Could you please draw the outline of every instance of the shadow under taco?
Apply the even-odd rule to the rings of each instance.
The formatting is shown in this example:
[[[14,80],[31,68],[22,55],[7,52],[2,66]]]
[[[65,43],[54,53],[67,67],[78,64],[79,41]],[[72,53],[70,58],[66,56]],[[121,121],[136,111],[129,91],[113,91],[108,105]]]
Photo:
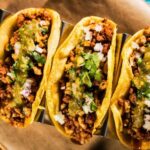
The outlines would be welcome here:
[[[37,8],[29,8],[20,11],[12,15],[5,20],[3,22],[0,26],[0,83],[0,118],[8,122],[14,126],[19,127],[25,127],[33,122],[42,99],[46,88],[47,82],[47,78],[50,72],[52,59],[58,44],[60,35],[60,31],[61,23],[60,18],[58,13],[53,10],[49,9]]]

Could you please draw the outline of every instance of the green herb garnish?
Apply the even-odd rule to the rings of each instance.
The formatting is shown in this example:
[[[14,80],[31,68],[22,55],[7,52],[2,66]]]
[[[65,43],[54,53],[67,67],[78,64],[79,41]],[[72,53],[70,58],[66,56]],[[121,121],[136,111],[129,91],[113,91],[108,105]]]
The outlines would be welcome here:
[[[92,101],[90,107],[90,108],[92,111],[96,111],[97,109],[97,107],[94,101]]]
[[[44,64],[45,64],[46,60],[46,58],[45,57],[40,55],[40,54],[36,52],[32,52],[32,54],[31,52],[32,56],[34,59],[35,60],[39,63]]]

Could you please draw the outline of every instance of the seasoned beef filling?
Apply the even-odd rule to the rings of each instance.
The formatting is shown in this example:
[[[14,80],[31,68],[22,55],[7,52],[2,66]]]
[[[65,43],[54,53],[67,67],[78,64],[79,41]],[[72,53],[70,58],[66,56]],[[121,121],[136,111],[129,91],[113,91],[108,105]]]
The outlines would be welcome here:
[[[18,15],[16,25],[14,29],[13,33],[4,51],[5,55],[4,60],[0,62],[0,115],[10,121],[10,123],[16,126],[20,126],[24,125],[25,119],[31,116],[32,108],[32,103],[34,102],[37,90],[38,90],[43,74],[43,70],[46,59],[47,53],[47,42],[49,35],[50,31],[51,19],[47,11],[46,10],[42,10],[35,13],[22,13]]]
[[[147,28],[141,37],[136,39],[135,41],[131,43],[131,47],[132,47],[133,51],[130,57],[129,61],[132,68],[132,71],[134,76],[131,82],[131,85],[127,95],[125,99],[121,99],[119,100],[119,104],[122,108],[122,118],[123,122],[124,132],[131,135],[134,138],[138,140],[150,140],[150,28]]]
[[[105,18],[101,23],[92,23],[87,26],[83,26],[82,36],[80,41],[76,47],[71,51],[65,66],[65,70],[62,78],[60,81],[60,91],[61,95],[60,108],[60,112],[55,116],[55,120],[56,120],[63,126],[66,133],[72,137],[72,139],[82,144],[86,142],[90,138],[92,137],[92,132],[95,120],[96,120],[96,110],[101,104],[104,97],[107,86],[107,70],[108,64],[107,57],[108,53],[111,43],[113,34],[113,30],[111,26]]]

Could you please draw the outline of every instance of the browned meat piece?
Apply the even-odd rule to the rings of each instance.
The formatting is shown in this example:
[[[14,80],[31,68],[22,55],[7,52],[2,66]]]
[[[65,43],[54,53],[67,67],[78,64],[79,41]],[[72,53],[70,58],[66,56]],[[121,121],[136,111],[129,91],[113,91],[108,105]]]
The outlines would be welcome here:
[[[63,99],[61,100],[64,101],[62,102],[69,103],[70,97],[71,96],[65,95]]]
[[[107,87],[107,82],[108,81],[104,80],[100,83],[99,88],[101,90],[105,90]]]
[[[131,103],[135,104],[136,102],[136,95],[137,94],[133,93],[131,95],[130,93],[129,99],[131,102]]]
[[[98,34],[96,38],[97,41],[103,42],[105,40],[103,36],[99,34]]]
[[[20,27],[21,27],[24,22],[25,18],[26,17],[22,14],[20,14],[19,16],[18,14],[17,21],[17,26]]]
[[[104,44],[103,47],[103,53],[106,54],[107,54],[110,46],[110,44]]]
[[[4,75],[7,73],[7,68],[4,66],[0,66],[0,76],[1,74]]]

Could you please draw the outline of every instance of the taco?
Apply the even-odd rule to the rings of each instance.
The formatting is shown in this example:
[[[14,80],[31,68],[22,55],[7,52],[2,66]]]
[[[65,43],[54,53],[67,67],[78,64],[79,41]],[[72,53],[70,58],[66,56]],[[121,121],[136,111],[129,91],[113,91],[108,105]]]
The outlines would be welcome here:
[[[60,31],[61,22],[58,13],[54,11],[49,9],[33,8],[29,8],[20,11],[6,19],[0,26],[0,77],[0,118],[8,122],[14,126],[19,127],[25,127],[33,122],[44,93],[47,83],[47,78],[50,72],[52,58],[54,54],[57,47],[59,41]]]
[[[51,118],[54,124],[59,131],[64,135],[81,144],[86,143],[92,136],[95,132],[97,128],[101,128],[110,103],[110,99],[112,91],[112,85],[114,65],[114,59],[116,40],[116,24],[109,20],[98,17],[92,16],[84,18],[75,26],[73,30],[68,37],[62,44],[58,49],[54,57],[52,68],[49,78],[46,95],[48,111]]]
[[[129,147],[134,147],[144,149],[150,149],[150,26],[148,28],[141,30],[131,37],[124,46],[122,54],[123,63],[121,73],[117,87],[114,94],[112,98],[112,103],[111,108],[113,115],[114,120],[117,134],[120,141],[124,144]]]

